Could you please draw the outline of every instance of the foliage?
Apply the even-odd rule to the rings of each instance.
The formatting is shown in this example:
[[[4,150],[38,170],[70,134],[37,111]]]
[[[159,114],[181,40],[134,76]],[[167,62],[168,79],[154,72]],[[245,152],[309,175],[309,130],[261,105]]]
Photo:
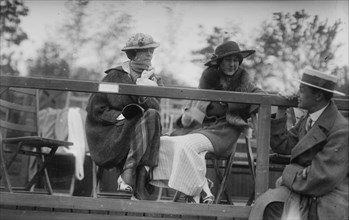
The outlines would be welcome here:
[[[322,71],[327,71],[331,68],[333,71],[335,64],[335,53],[342,44],[335,44],[334,40],[340,30],[341,20],[335,21],[333,25],[329,25],[327,20],[322,22],[317,15],[312,17],[303,10],[292,13],[274,13],[274,18],[272,22],[267,21],[263,22],[259,37],[255,39],[256,53],[252,58],[254,60],[249,67],[253,72],[255,76],[255,80],[264,88],[270,90],[282,90],[295,91],[297,90],[295,81],[291,78],[299,78],[303,68],[309,66]],[[282,81],[277,83],[278,79]]]
[[[21,21],[20,17],[28,15],[28,9],[21,0],[0,0],[0,35],[1,55],[0,68],[2,74],[7,74],[18,75],[19,73],[16,67],[17,62],[13,55],[14,55],[14,51],[10,48],[13,46],[18,46],[23,40],[27,39],[27,34],[21,29],[20,25]]]
[[[231,23],[231,26],[226,27],[228,28],[213,27],[212,33],[210,34],[205,31],[203,26],[199,24],[199,29],[201,30],[199,35],[203,37],[206,45],[204,48],[198,50],[192,51],[193,56],[194,54],[194,58],[192,61],[195,63],[201,64],[209,60],[214,52],[214,49],[220,44],[229,40],[233,40],[237,42],[234,38],[238,38],[239,32],[242,30],[237,26]],[[242,45],[243,47],[243,42],[238,42],[240,46]]]
[[[329,71],[340,78],[340,83],[341,91],[348,93],[348,89],[345,89],[348,84],[348,67],[341,67],[336,65],[335,54],[342,45],[340,43],[336,44],[335,39],[340,30],[342,23],[339,19],[330,25],[327,20],[321,21],[317,15],[312,17],[303,10],[292,13],[283,13],[279,12],[275,13],[273,21],[263,21],[258,35],[253,42],[256,53],[252,56],[244,60],[244,66],[255,80],[257,84],[267,91],[284,91],[295,92],[297,89],[297,82],[292,79],[300,77],[302,69],[308,66],[324,71]],[[240,30],[237,26],[231,25],[225,28],[214,27],[212,33],[207,33],[202,31],[201,35],[205,42],[205,46],[201,49],[192,52],[194,56],[193,62],[202,63],[209,59],[210,55],[219,44],[228,40],[233,40],[237,42],[242,50],[247,48],[245,42],[237,36]],[[231,35],[225,35],[228,31]],[[198,27],[203,30],[203,26]]]
[[[41,76],[57,78],[68,78],[69,76],[70,70],[68,62],[63,58],[60,55],[61,50],[60,46],[55,43],[51,42],[45,42],[45,43],[38,53],[38,57],[29,65],[29,75],[32,76]]]
[[[126,13],[122,12],[116,7],[112,7],[107,4],[100,4],[86,0],[68,0],[65,4],[68,11],[68,16],[57,30],[57,34],[54,36],[55,42],[63,47],[62,55],[69,61],[69,65],[71,68],[70,78],[79,78],[80,72],[83,65],[93,75],[84,75],[92,79],[99,79],[103,71],[107,68],[114,66],[122,60],[125,56],[121,49],[124,45],[129,35],[130,28],[133,21],[131,16]],[[101,73],[96,75],[96,71]]]
[[[3,41],[4,40],[7,44],[4,46],[11,46],[12,44],[19,45],[23,40],[27,39],[27,35],[23,31],[20,26],[20,22],[21,22],[20,16],[26,16],[28,13],[28,8],[24,5],[23,1],[17,0],[1,0],[0,7],[1,5],[0,15],[1,19],[0,20],[0,32],[1,40]]]

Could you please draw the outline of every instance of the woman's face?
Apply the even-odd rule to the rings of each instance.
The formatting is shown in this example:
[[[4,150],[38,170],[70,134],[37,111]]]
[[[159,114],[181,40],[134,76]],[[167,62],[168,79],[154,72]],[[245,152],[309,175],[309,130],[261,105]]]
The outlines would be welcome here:
[[[141,49],[136,51],[136,56],[134,60],[137,61],[143,61],[150,62],[152,59],[154,51],[154,48],[149,48],[147,49]]]
[[[223,72],[225,74],[231,76],[237,71],[240,64],[239,65],[239,60],[237,56],[232,55],[224,57],[220,64],[220,68]]]

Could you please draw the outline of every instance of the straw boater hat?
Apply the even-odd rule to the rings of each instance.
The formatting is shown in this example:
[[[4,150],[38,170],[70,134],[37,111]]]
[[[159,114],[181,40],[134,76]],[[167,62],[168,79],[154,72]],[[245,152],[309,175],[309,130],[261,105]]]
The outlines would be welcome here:
[[[155,48],[159,47],[160,44],[157,42],[155,42],[151,36],[146,34],[140,33],[138,33],[130,37],[126,44],[126,46],[121,50],[124,51],[141,49]]]
[[[220,45],[215,49],[215,53],[214,53],[209,61],[205,63],[206,66],[215,65],[216,65],[218,60],[230,55],[239,55],[240,59],[241,58],[239,62],[241,63],[243,58],[245,58],[255,53],[255,50],[243,50],[241,51],[237,43],[233,41],[228,41]]]
[[[296,80],[305,85],[309,86],[339,95],[345,96],[345,94],[341,92],[334,90],[335,87],[339,79],[335,76],[327,74],[324,73],[310,68],[306,68],[303,73],[302,79],[301,80],[297,79]]]

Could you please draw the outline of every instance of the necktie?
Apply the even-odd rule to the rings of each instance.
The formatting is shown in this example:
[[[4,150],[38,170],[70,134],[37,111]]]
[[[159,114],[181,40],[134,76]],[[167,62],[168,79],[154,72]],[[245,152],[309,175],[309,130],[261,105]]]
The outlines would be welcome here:
[[[307,117],[307,118],[305,130],[307,131],[305,132],[308,132],[312,125],[312,121],[313,122],[310,116]]]

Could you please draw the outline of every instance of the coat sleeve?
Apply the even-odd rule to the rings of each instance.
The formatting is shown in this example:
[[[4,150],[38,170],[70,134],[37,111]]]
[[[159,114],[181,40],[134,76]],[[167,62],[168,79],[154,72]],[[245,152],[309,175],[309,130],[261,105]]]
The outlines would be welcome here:
[[[117,122],[117,118],[122,112],[122,110],[126,105],[134,103],[134,104],[138,104],[137,96],[124,95],[109,93],[96,93],[91,96],[89,103],[86,109],[87,110],[89,119],[98,123],[107,124],[114,124]],[[102,81],[104,82],[127,83],[131,83],[131,79],[127,75],[117,70],[111,70],[108,74]]]
[[[271,121],[271,128],[270,145],[273,151],[273,152],[285,155],[290,155],[293,148],[298,142],[299,139],[298,134],[299,129],[301,121],[300,121],[293,127],[289,129],[291,130],[287,130],[287,118],[286,113],[283,117],[276,119],[272,118]]]
[[[90,121],[107,125],[114,124],[117,122],[117,118],[121,113],[121,109],[116,109],[111,106],[106,103],[108,103],[107,98],[105,94],[93,94],[90,98],[89,102],[86,108],[87,113],[87,117],[88,117]]]
[[[286,167],[283,173],[283,184],[298,193],[314,196],[320,196],[325,195],[334,190],[335,187],[342,183],[348,174],[348,166],[349,168],[348,157],[349,152],[348,149],[348,124],[343,125],[343,122],[341,127],[334,127],[329,133],[323,145],[322,150],[315,154],[308,166],[302,167],[295,164],[291,164]]]
[[[142,106],[144,109],[148,109],[150,108],[158,110],[160,110],[160,100],[162,99],[155,97],[139,97],[138,100],[138,104]],[[156,76],[158,86],[164,86],[164,84],[162,78],[160,76]]]

